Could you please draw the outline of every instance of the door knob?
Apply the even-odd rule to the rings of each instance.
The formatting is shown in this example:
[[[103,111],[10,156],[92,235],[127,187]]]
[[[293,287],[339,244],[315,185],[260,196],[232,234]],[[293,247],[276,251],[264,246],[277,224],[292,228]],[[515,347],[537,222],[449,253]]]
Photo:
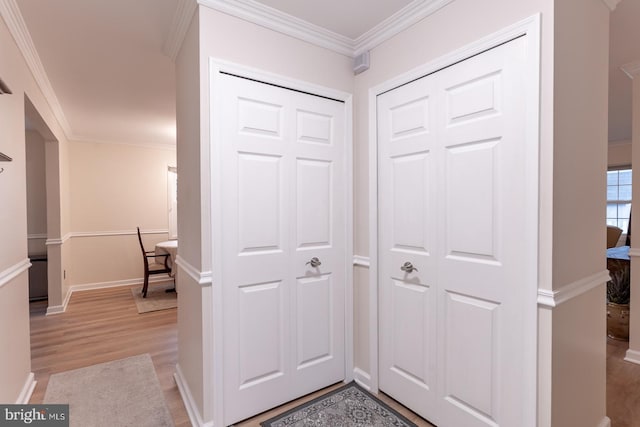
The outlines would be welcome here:
[[[399,268],[403,271],[408,272],[406,273],[411,273],[414,271],[416,271],[417,273],[418,269],[417,268],[413,266],[411,262],[406,262]]]
[[[321,265],[322,264],[320,260],[316,257],[313,257],[310,261],[306,262],[305,266],[306,265],[311,265],[311,267],[315,268]]]

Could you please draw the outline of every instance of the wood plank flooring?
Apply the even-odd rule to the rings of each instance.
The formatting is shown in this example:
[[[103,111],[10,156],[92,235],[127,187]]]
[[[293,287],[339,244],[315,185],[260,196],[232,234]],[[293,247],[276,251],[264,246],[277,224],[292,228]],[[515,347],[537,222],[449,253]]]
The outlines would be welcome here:
[[[51,374],[79,368],[149,352],[151,356],[167,403],[176,427],[187,427],[191,425],[173,376],[177,359],[177,310],[173,309],[142,314],[138,314],[129,286],[115,288],[78,292],[73,294],[65,313],[46,317],[46,301],[30,303],[32,368],[38,383],[29,403],[41,403]],[[261,422],[322,394],[326,389],[281,406],[235,425],[239,427],[259,426]],[[380,394],[381,400],[421,427],[433,426],[388,397]],[[342,385],[338,384],[327,389],[331,389]]]
[[[145,353],[150,353],[168,406],[177,427],[187,427],[191,425],[173,376],[177,359],[177,311],[173,309],[142,314],[138,314],[129,287],[107,289],[73,293],[66,313],[45,317],[46,301],[31,303],[31,334],[32,368],[37,380],[37,385],[30,403],[41,403],[51,374]],[[640,366],[623,360],[629,342],[607,340],[607,415],[612,419],[612,427],[640,427]],[[237,427],[257,426],[263,421],[321,394],[323,390],[237,424]],[[428,427],[432,425],[382,393],[378,397],[420,427]]]
[[[191,425],[173,377],[177,360],[177,309],[138,314],[129,286],[109,289],[73,293],[66,312],[58,315],[45,316],[46,302],[30,303],[32,368],[38,383],[29,403],[41,403],[51,374],[146,353],[150,354],[165,398],[176,427],[187,427]]]
[[[607,414],[612,422],[612,427],[640,427],[640,365],[623,360],[629,343],[626,341],[619,341],[607,338]]]

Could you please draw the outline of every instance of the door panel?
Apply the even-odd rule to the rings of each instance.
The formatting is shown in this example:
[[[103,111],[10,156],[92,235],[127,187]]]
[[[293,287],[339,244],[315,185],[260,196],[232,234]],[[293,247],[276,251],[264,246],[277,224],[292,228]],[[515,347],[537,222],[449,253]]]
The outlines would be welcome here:
[[[379,378],[381,390],[402,402],[424,417],[434,413],[437,404],[436,385],[436,324],[434,314],[436,299],[432,287],[436,280],[434,260],[432,250],[435,237],[435,212],[432,205],[435,188],[435,172],[433,161],[435,111],[431,106],[434,87],[430,79],[422,79],[410,85],[403,86],[378,98],[379,178],[379,318]],[[418,270],[404,271],[400,268],[408,261]]]
[[[297,318],[297,369],[304,369],[318,363],[322,363],[333,356],[332,345],[333,341],[331,324],[332,320],[332,279],[330,275],[317,276],[299,279],[297,287],[297,302],[296,306]]]
[[[298,341],[293,345],[297,349],[295,370],[297,397],[342,380],[345,375],[344,341],[345,337],[344,286],[346,269],[344,235],[346,229],[345,206],[345,183],[346,165],[344,159],[344,105],[338,102],[292,92],[295,108],[296,142],[293,146],[294,166],[295,221],[292,225],[293,271],[297,284],[292,291],[292,303],[296,310],[295,336]],[[312,258],[317,258],[322,263],[314,268],[310,263]],[[317,335],[317,342],[308,333]]]
[[[344,341],[345,337],[344,296],[346,261],[345,180],[344,107],[342,103],[228,75],[221,75],[219,88],[221,101],[219,141],[222,145],[222,185],[223,189],[221,270],[224,313],[224,423],[229,425],[345,378]],[[314,267],[307,263],[316,256],[322,264]]]
[[[496,197],[496,184],[502,180],[499,162],[500,152],[499,141],[491,140],[446,147],[446,203],[447,239],[446,245],[447,255],[480,259],[497,260],[496,246],[500,243],[496,232],[500,221],[498,201]]]
[[[332,219],[331,215],[333,194],[332,195],[333,169],[332,162],[321,160],[297,159],[296,170],[297,174],[296,182],[306,184],[297,186],[297,204],[296,208],[297,238],[296,246],[298,249],[316,247],[329,247],[331,243],[331,237]]]
[[[379,220],[379,366],[380,388],[424,417],[441,426],[508,426],[521,425],[525,391],[522,386],[525,340],[522,312],[526,304],[519,274],[527,268],[524,243],[517,232],[525,215],[525,117],[522,72],[524,40],[518,39],[378,96]],[[398,269],[408,260],[417,270],[409,272]]]
[[[285,333],[285,319],[282,315],[285,302],[282,282],[271,282],[242,286],[238,288],[238,315],[239,320],[237,334],[239,338],[240,360],[239,366],[240,376],[240,388],[247,388],[280,376],[284,375],[285,371],[282,349],[286,338]],[[260,354],[260,359],[252,356],[256,354]],[[272,345],[273,341],[279,345]]]
[[[245,254],[252,253],[256,254],[267,251],[283,251],[283,226],[281,213],[285,207],[283,203],[283,184],[282,157],[269,155],[250,153],[238,153],[238,202],[240,253]],[[260,212],[259,217],[255,212]]]

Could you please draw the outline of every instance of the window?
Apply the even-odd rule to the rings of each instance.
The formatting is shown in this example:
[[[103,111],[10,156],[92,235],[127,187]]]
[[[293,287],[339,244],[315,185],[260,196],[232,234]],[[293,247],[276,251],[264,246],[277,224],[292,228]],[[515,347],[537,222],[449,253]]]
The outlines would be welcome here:
[[[607,225],[613,225],[621,228],[625,234],[628,229],[631,208],[632,190],[632,171],[629,167],[628,169],[613,170],[607,171],[607,212],[606,217]]]

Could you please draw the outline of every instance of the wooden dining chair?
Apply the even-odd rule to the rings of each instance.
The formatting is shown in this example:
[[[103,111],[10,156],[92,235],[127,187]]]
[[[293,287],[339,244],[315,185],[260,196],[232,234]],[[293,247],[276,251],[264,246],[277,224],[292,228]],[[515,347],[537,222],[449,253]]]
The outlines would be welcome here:
[[[137,226],[137,233],[139,242],[143,257],[144,267],[144,283],[142,293],[143,298],[146,298],[147,294],[149,279],[149,275],[164,274],[169,274],[172,270],[168,265],[168,260],[169,254],[156,255],[154,251],[145,251],[141,236],[140,228]]]

